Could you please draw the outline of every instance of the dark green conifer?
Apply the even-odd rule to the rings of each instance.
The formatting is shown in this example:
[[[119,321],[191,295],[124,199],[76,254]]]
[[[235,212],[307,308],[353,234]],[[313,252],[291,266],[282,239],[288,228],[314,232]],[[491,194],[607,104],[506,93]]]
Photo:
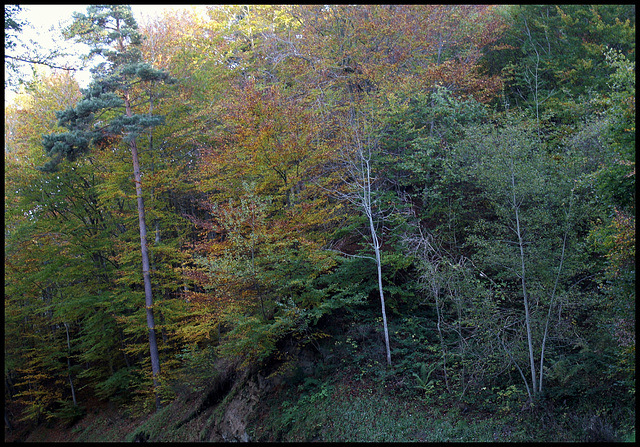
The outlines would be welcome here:
[[[136,85],[159,82],[171,83],[176,82],[165,72],[154,68],[143,61],[140,46],[142,39],[129,5],[90,5],[86,14],[74,13],[74,21],[65,31],[65,37],[87,44],[92,48],[88,57],[102,56],[105,60],[93,69],[94,80],[83,92],[83,97],[74,107],[57,113],[59,124],[66,128],[67,132],[44,136],[43,143],[45,150],[52,159],[41,169],[50,171],[57,169],[58,164],[64,159],[72,161],[82,156],[92,149],[111,141],[122,141],[131,149],[138,208],[146,311],[149,331],[151,361],[154,380],[154,386],[158,387],[158,376],[160,368],[153,312],[153,300],[151,286],[142,185],[138,155],[137,139],[146,129],[163,124],[163,117],[145,113],[134,113],[143,103],[143,98],[134,97]],[[156,404],[159,408],[159,401],[157,396]]]

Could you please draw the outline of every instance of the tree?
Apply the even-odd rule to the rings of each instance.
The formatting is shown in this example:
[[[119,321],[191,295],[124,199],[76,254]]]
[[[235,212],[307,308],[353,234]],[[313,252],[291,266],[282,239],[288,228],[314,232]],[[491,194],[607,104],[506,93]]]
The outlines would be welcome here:
[[[608,95],[604,99],[607,110],[597,122],[599,124],[600,150],[605,154],[595,174],[595,183],[598,194],[609,211],[607,218],[595,225],[590,236],[597,246],[604,250],[607,262],[602,289],[613,303],[613,308],[609,318],[612,322],[614,337],[619,346],[617,352],[620,370],[624,371],[626,380],[633,381],[635,370],[633,358],[635,354],[635,209],[635,156],[636,152],[635,135],[636,112],[635,107],[635,62],[630,61],[620,52],[610,48],[605,55],[608,62],[615,70],[610,78]]]
[[[457,146],[472,167],[469,171],[472,180],[484,190],[483,195],[490,204],[489,214],[477,221],[468,241],[475,252],[471,258],[487,280],[495,284],[504,284],[500,287],[507,295],[504,317],[505,325],[496,334],[507,354],[518,370],[532,400],[543,395],[547,359],[555,347],[550,345],[550,340],[571,339],[571,334],[564,331],[562,322],[553,311],[569,298],[568,291],[574,287],[577,275],[583,274],[587,254],[580,243],[585,234],[581,229],[592,212],[585,197],[590,186],[584,180],[585,174],[575,168],[576,160],[567,159],[562,167],[546,153],[535,133],[536,126],[508,121],[510,126],[494,128],[487,126],[469,130],[467,137]],[[509,314],[514,310],[514,297],[519,297],[521,304],[521,326],[525,335],[513,329]],[[525,359],[528,366],[523,368],[521,362]]]
[[[488,56],[490,70],[494,73],[502,71],[506,81],[505,95],[506,103],[528,109],[543,125],[540,133],[558,132],[557,125],[567,126],[562,130],[564,134],[571,133],[580,119],[592,113],[594,104],[592,100],[596,92],[605,90],[611,68],[605,58],[606,45],[634,59],[635,50],[635,9],[633,5],[592,5],[566,4],[562,5],[513,5],[499,7],[509,26],[498,42],[497,51],[491,51]]]
[[[60,123],[69,130],[65,133],[45,136],[43,143],[46,151],[54,159],[43,168],[51,171],[64,157],[72,161],[96,146],[112,146],[111,138],[119,138],[127,144],[131,152],[137,201],[145,302],[154,385],[157,389],[160,365],[155,330],[146,225],[141,172],[138,153],[138,137],[147,129],[162,123],[162,118],[148,113],[135,113],[134,109],[141,106],[133,101],[141,85],[160,82],[173,82],[167,73],[153,68],[142,61],[139,47],[142,38],[138,31],[130,7],[125,5],[94,5],[87,7],[87,14],[74,13],[74,22],[66,31],[67,38],[74,38],[91,46],[91,55],[101,55],[107,60],[93,70],[96,78],[84,93],[84,97],[74,108],[65,110],[59,114]],[[156,406],[160,407],[160,399],[156,395]]]
[[[14,49],[17,45],[17,37],[25,23],[16,18],[22,9],[19,5],[5,5],[5,65],[6,63],[6,51]],[[9,69],[9,74],[15,74],[17,68],[12,64],[4,67]],[[5,89],[10,82],[9,76],[8,75],[5,80]]]
[[[5,50],[14,48],[17,44],[15,40],[16,37],[11,34],[16,33],[21,32],[24,23],[17,19],[16,17],[22,9],[19,5],[5,5]]]
[[[6,76],[5,81],[5,87],[16,87],[16,85],[25,83],[24,73],[21,72],[22,67],[26,64],[31,67],[34,72],[38,66],[44,66],[54,69],[63,70],[71,72],[80,69],[63,62],[57,62],[62,58],[70,55],[59,48],[45,51],[38,42],[30,41],[27,45],[21,40],[20,35],[25,27],[30,26],[29,22],[18,17],[23,10],[20,5],[5,5],[5,72]]]
[[[308,330],[308,322],[346,301],[334,284],[328,285],[317,278],[331,271],[335,263],[335,255],[322,249],[326,241],[326,230],[335,222],[334,211],[328,202],[327,194],[315,183],[329,153],[317,136],[319,130],[312,111],[305,108],[308,98],[277,83],[263,84],[237,76],[229,80],[227,98],[219,99],[221,107],[210,108],[200,117],[217,124],[206,130],[211,142],[202,148],[198,166],[199,190],[207,195],[202,203],[208,214],[208,219],[193,219],[206,233],[199,245],[203,249],[193,252],[208,279],[205,288],[210,291],[210,303],[223,327],[229,330],[222,350],[247,364],[272,354],[277,342],[286,335]]]
[[[335,193],[338,197],[354,205],[366,218],[370,246],[374,252],[374,260],[376,264],[378,288],[380,301],[386,352],[386,359],[389,367],[392,363],[383,284],[381,253],[382,243],[382,236],[379,226],[383,211],[380,202],[380,198],[376,196],[375,184],[377,180],[373,166],[374,156],[379,146],[370,122],[368,120],[356,117],[357,111],[352,110],[352,114],[344,132],[346,133],[342,141],[344,145],[341,149],[342,154],[341,159],[337,160],[339,166],[338,171],[344,176],[340,191]]]
[[[76,337],[83,328],[84,319],[93,312],[97,291],[111,286],[113,269],[111,263],[104,263],[109,251],[108,234],[111,222],[96,206],[95,179],[87,165],[81,162],[63,166],[57,173],[44,173],[35,169],[46,160],[41,144],[42,134],[62,129],[55,127],[55,110],[75,104],[81,95],[77,84],[67,72],[36,79],[30,91],[16,96],[16,104],[5,107],[5,159],[6,177],[5,254],[7,319],[6,330],[13,342],[6,344],[7,365],[11,365],[5,373],[25,404],[24,415],[37,417],[41,414],[63,416],[63,412],[53,407],[60,404],[68,410],[66,416],[77,415],[81,411],[76,394],[83,379],[79,377],[79,366],[76,362],[79,344]],[[97,361],[106,363],[116,347],[102,331],[98,336],[86,331],[84,339],[102,343],[102,357]],[[67,356],[65,380],[61,381],[62,368],[59,360]],[[36,387],[33,378],[39,375],[51,377]],[[102,326],[109,325],[108,314],[100,314]],[[70,384],[72,404],[68,405],[66,399],[69,389]],[[85,364],[92,363],[90,369],[99,366],[85,357]]]

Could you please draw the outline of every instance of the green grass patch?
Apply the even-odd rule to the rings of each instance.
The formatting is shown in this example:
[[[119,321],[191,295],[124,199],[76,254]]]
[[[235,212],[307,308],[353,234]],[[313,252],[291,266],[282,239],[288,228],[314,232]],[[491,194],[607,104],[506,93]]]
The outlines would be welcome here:
[[[305,384],[299,386],[304,392],[297,394],[295,389],[269,401],[264,407],[271,409],[265,418],[256,421],[250,428],[250,436],[256,441],[306,442],[314,441],[337,442],[430,442],[507,441],[514,440],[513,431],[506,430],[501,421],[471,417],[461,417],[456,408],[445,411],[433,410],[419,400],[408,400],[399,397],[361,381],[355,387],[345,383],[314,383],[308,379]]]

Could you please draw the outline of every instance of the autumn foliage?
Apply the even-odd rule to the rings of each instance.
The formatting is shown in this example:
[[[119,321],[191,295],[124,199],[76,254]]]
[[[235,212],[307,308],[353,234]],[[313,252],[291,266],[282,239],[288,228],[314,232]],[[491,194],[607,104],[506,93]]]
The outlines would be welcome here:
[[[394,362],[383,373],[430,398],[441,393],[460,400],[478,390],[518,390],[519,405],[595,401],[610,409],[606,383],[615,384],[613,395],[627,398],[635,387],[633,356],[635,352],[635,23],[626,7],[572,5],[568,7],[455,5],[292,5],[210,6],[206,15],[191,11],[168,13],[130,28],[144,38],[135,44],[136,67],[123,66],[122,78],[102,76],[98,91],[82,90],[69,73],[38,74],[5,110],[5,392],[11,420],[75,419],[91,395],[119,403],[138,414],[153,409],[153,397],[168,403],[189,389],[203,389],[221,359],[241,371],[268,367],[282,375],[293,372],[296,349],[315,349],[329,365],[350,320],[361,325],[370,368],[385,368],[379,298],[385,293]],[[140,264],[139,202],[145,205],[150,286],[146,288]],[[129,110],[96,107],[80,117],[85,98],[104,100],[112,87]],[[150,362],[148,315],[154,315],[161,374]],[[58,171],[47,171],[46,147],[84,148],[55,160]],[[133,181],[130,148],[138,150],[141,177]],[[65,125],[93,136],[94,140],[73,141]],[[367,185],[368,209],[353,197],[361,185]],[[125,88],[119,82],[134,74],[142,77]],[[530,391],[530,364],[536,378]]]

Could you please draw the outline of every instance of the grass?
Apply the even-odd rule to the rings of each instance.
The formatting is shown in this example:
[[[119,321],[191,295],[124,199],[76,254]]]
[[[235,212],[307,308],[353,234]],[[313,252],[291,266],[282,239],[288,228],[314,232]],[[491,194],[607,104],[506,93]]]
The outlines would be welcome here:
[[[353,339],[346,338],[342,349],[331,363],[318,362],[312,375],[305,375],[300,368],[287,375],[279,377],[278,384],[265,396],[253,395],[246,376],[236,378],[229,388],[206,380],[208,392],[195,392],[184,394],[157,412],[138,417],[127,417],[123,411],[103,403],[88,405],[91,409],[84,418],[71,427],[51,429],[40,427],[23,441],[52,441],[109,442],[145,440],[157,442],[189,442],[208,441],[225,417],[228,405],[240,398],[251,402],[260,399],[253,412],[239,416],[248,423],[246,428],[251,441],[264,442],[346,442],[533,442],[635,441],[635,404],[620,407],[617,411],[607,411],[599,404],[577,408],[571,403],[554,405],[551,400],[533,410],[523,410],[523,395],[515,386],[499,387],[488,386],[467,394],[465,403],[441,391],[443,385],[415,386],[420,380],[412,381],[411,369],[386,370],[375,359],[376,352],[364,352]],[[212,390],[219,395],[210,406],[205,405]],[[429,377],[421,372],[417,377],[426,383]],[[244,407],[247,412],[253,404]]]
[[[596,434],[610,436],[612,441],[635,442],[635,426],[613,432],[610,420],[567,413],[566,418],[558,417],[558,413],[540,409],[538,413],[523,414],[516,410],[491,412],[484,409],[469,410],[455,403],[455,399],[442,395],[435,397],[422,396],[418,393],[402,393],[371,378],[354,378],[347,370],[322,377],[305,377],[287,381],[261,401],[253,415],[248,415],[247,431],[251,441],[264,442],[346,442],[550,442],[580,442],[589,439],[589,430],[600,430]],[[65,429],[39,427],[26,441],[105,442],[134,441],[140,439],[158,442],[192,442],[203,441],[203,433],[211,432],[223,413],[225,404],[231,401],[233,393],[229,393],[226,399],[194,417],[189,417],[202,398],[176,400],[157,412],[139,418],[131,418],[114,408],[96,408],[73,426]]]
[[[281,390],[264,401],[249,424],[248,431],[252,441],[263,442],[529,442],[582,442],[592,440],[610,442],[635,440],[635,426],[628,427],[623,421],[635,421],[634,412],[595,416],[593,411],[568,407],[556,408],[550,403],[524,411],[521,399],[511,389],[468,397],[472,402],[462,402],[443,393],[427,395],[417,390],[383,385],[386,381],[371,375],[360,375],[357,368],[346,368],[320,377],[308,377],[290,381]]]
[[[295,389],[267,401],[262,409],[267,411],[267,416],[255,421],[249,432],[256,441],[304,442],[316,441],[337,442],[353,441],[358,442],[463,442],[511,441],[520,440],[513,430],[506,430],[502,421],[471,415],[462,417],[459,410],[454,407],[443,411],[418,399],[410,400],[404,399],[370,383],[360,382],[356,384],[340,382],[332,384],[328,382],[313,385],[297,397]]]

